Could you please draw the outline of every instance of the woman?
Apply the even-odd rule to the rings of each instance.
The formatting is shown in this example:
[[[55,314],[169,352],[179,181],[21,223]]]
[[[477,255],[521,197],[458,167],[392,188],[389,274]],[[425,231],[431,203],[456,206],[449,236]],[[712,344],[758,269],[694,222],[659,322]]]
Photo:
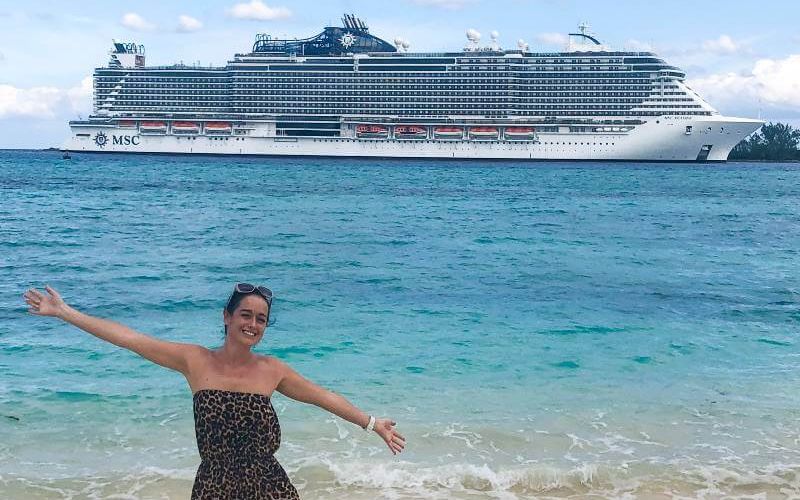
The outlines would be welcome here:
[[[264,287],[242,283],[236,285],[223,312],[226,340],[221,348],[213,351],[197,345],[162,341],[135,331],[121,324],[87,315],[67,305],[53,288],[46,286],[47,295],[33,288],[24,293],[31,314],[56,317],[101,339],[130,350],[159,365],[178,371],[184,375],[193,393],[196,436],[201,459],[192,492],[192,499],[298,499],[298,493],[274,455],[280,444],[280,427],[269,398],[275,390],[298,401],[314,404],[365,429],[377,432],[394,454],[403,451],[405,440],[393,427],[397,424],[389,419],[377,419],[364,413],[340,396],[324,389],[305,379],[283,362],[272,357],[253,354],[252,349],[263,338],[271,310],[272,292]]]

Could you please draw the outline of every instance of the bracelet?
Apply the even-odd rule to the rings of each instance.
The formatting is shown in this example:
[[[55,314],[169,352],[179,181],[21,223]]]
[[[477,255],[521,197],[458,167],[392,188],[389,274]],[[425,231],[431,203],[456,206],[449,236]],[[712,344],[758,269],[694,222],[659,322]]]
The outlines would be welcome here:
[[[374,428],[376,421],[375,417],[371,415],[369,417],[369,421],[367,425],[364,429],[366,430],[364,431],[372,431]]]

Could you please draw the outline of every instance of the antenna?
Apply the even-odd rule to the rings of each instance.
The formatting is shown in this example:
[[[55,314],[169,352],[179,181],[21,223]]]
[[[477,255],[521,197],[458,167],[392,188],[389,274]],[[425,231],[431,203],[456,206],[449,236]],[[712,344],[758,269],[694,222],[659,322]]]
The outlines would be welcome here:
[[[589,30],[590,26],[587,21],[582,21],[578,26],[579,32],[583,35],[587,35],[587,31]]]
[[[494,51],[498,51],[500,50],[500,46],[498,40],[499,36],[499,32],[495,30],[490,33],[491,41],[492,39],[491,48]]]
[[[481,36],[480,32],[472,28],[471,28],[466,31],[466,36],[470,44],[464,50],[471,51],[478,51],[478,44],[480,40]]]

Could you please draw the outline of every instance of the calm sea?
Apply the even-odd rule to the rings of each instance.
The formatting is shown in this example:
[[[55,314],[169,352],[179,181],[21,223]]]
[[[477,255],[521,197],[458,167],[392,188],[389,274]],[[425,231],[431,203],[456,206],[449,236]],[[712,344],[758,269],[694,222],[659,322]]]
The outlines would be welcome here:
[[[257,350],[283,359],[313,381],[344,395],[367,412],[394,417],[408,440],[407,452],[394,458],[379,439],[316,408],[274,396],[284,433],[278,457],[305,498],[649,498],[790,497],[800,495],[800,170],[797,164],[661,164],[437,162],[309,159],[208,159],[132,156],[79,156],[65,162],[58,153],[0,151],[0,498],[188,498],[199,457],[195,446],[190,393],[182,377],[58,322],[26,315],[20,295],[26,287],[53,284],[72,305],[165,339],[218,347],[222,339],[221,311],[234,281],[268,284],[277,295],[273,314],[277,320]]]

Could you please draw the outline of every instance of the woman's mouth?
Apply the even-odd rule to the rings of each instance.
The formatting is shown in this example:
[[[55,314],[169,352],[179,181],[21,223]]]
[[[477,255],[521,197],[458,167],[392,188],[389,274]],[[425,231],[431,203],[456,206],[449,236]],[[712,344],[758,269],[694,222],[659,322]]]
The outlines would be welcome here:
[[[246,330],[242,330],[242,334],[243,333],[248,336],[252,337],[256,337],[258,333]]]

